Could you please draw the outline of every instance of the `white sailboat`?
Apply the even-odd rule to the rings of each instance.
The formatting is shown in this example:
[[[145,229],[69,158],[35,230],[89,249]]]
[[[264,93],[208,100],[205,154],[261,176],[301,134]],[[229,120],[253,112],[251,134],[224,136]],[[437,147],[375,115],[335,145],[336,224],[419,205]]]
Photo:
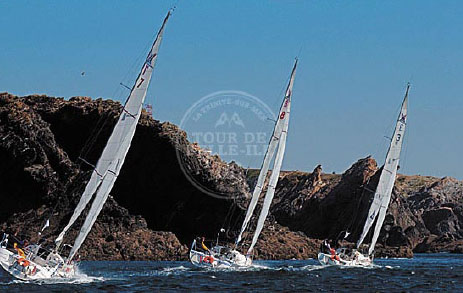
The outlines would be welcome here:
[[[292,92],[298,60],[296,59],[281,107],[274,128],[260,171],[256,185],[243,222],[239,235],[236,240],[234,248],[217,245],[208,250],[203,244],[199,245],[195,239],[193,242],[190,251],[190,260],[195,266],[210,267],[243,267],[252,265],[253,249],[263,228],[264,224],[269,212],[270,206],[274,196],[275,190],[277,184],[285,150],[287,134],[289,123],[291,100]],[[253,215],[265,182],[271,161],[275,154],[276,150],[276,155],[260,215],[257,222],[257,226],[253,236],[252,241],[245,256],[237,249],[243,238],[243,234],[246,230]]]
[[[170,10],[166,16],[132,89],[109,139],[94,169],[77,206],[67,225],[55,240],[55,248],[49,251],[36,244],[28,246],[22,249],[15,244],[13,249],[11,248],[12,240],[8,245],[8,235],[5,235],[0,243],[0,265],[8,272],[14,276],[21,279],[68,278],[75,274],[77,263],[74,258],[90,231],[105,203],[121,169],[131,144],[141,114],[142,108],[155,64],[166,24],[171,14]],[[67,257],[62,257],[59,253],[65,235],[92,199],[94,198],[89,211],[77,237]]]
[[[368,216],[365,223],[360,237],[356,244],[356,249],[351,251],[346,248],[339,248],[336,252],[326,253],[320,252],[318,255],[319,262],[324,265],[328,265],[367,266],[372,264],[374,256],[374,249],[382,226],[385,218],[387,209],[390,202],[392,192],[396,178],[407,121],[408,95],[411,84],[407,84],[406,92],[396,124],[395,128],[386,157],[377,187],[375,192],[373,201],[369,209]],[[372,239],[367,254],[363,254],[358,251],[359,248],[364,241],[372,226],[376,221]]]

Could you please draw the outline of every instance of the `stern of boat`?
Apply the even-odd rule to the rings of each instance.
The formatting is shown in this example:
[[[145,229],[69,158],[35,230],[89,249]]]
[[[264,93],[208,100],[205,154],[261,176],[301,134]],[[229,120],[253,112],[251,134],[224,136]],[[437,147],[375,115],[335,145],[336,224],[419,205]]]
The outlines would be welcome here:
[[[319,252],[318,257],[317,257],[320,264],[327,266],[328,265],[336,265],[337,263],[336,261],[331,259],[331,255]]]
[[[196,240],[194,240],[191,246],[189,255],[190,261],[193,265],[200,267],[215,267],[218,265],[218,261],[210,253],[202,252],[204,251],[199,251],[196,246]]]

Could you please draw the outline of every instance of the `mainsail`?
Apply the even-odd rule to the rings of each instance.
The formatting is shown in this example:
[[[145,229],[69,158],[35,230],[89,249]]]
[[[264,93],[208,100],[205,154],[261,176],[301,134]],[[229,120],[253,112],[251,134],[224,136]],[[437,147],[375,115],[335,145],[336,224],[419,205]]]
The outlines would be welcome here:
[[[377,218],[373,236],[369,249],[369,256],[373,253],[376,242],[379,236],[380,231],[385,218],[387,209],[390,201],[399,163],[403,140],[406,126],[407,116],[408,95],[410,86],[408,83],[401,109],[390,145],[379,181],[378,185],[375,192],[374,199],[369,210],[367,219],[364,226],[363,231],[357,243],[357,248],[362,244],[364,240],[375,220]]]
[[[287,89],[285,98],[282,105],[280,109],[279,116],[283,115],[281,119],[277,119],[272,136],[271,137],[260,171],[256,185],[254,189],[253,194],[244,219],[240,232],[236,241],[237,246],[242,239],[242,236],[247,227],[252,216],[263,188],[266,177],[269,169],[270,163],[274,155],[277,145],[278,147],[279,138],[284,128],[285,121],[288,121],[289,117],[289,107],[292,90],[292,85],[294,80],[294,76],[297,63],[297,59],[296,61],[291,75],[290,82]],[[286,107],[288,109],[286,112]]]
[[[57,249],[62,242],[64,236],[85,208],[95,193],[95,197],[88,214],[71,250],[68,260],[71,260],[82,244],[90,231],[110,192],[121,169],[128,151],[138,123],[141,113],[142,107],[151,78],[157,57],[163,34],[166,23],[171,14],[170,10],[165,18],[138,77],[123,108],[119,118],[96,166],[77,206],[69,222],[60,234],[55,241]]]
[[[257,229],[254,235],[252,244],[248,251],[251,251],[262,229],[263,223],[267,216],[271,201],[272,201],[279,175],[284,153],[289,122],[290,107],[292,91],[297,64],[297,59],[296,59],[286,91],[285,97],[281,106],[275,125],[274,130],[267,149],[255,189],[254,189],[252,198],[247,210],[245,218],[239,235],[237,239],[236,244],[240,242],[243,234],[246,229],[253,214],[263,187],[266,176],[268,172],[270,163],[274,155],[277,145],[279,145],[268,187],[263,206],[258,222]]]

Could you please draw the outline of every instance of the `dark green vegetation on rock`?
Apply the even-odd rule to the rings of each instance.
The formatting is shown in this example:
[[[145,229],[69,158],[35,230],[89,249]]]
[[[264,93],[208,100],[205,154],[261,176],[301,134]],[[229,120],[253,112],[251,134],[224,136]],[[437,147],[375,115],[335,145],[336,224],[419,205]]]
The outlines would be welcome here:
[[[188,141],[186,133],[173,124],[160,122],[143,113],[122,171],[101,214],[80,252],[84,259],[161,260],[187,259],[188,246],[195,236],[215,237],[217,232],[223,225],[230,230],[224,237],[232,241],[241,222],[250,194],[248,184],[252,187],[257,172],[248,172],[248,179],[243,169],[234,163],[226,163]],[[117,120],[121,105],[115,101],[77,97],[68,100],[39,96],[16,97],[5,93],[0,95],[0,218],[1,230],[23,236],[33,241],[37,239],[37,233],[49,217],[51,226],[44,232],[44,238],[52,241],[68,221],[90,175],[91,168],[77,158],[82,157],[95,164]],[[296,172],[282,172],[270,215],[255,251],[259,258],[272,259],[315,257],[321,239],[337,237],[341,231],[348,229],[352,234],[347,240],[355,241],[365,217],[372,194],[365,189],[374,190],[379,176],[376,163],[371,157],[359,161],[342,175],[322,174],[321,165],[312,173]],[[454,179],[400,175],[397,180],[390,208],[380,237],[378,255],[410,256],[412,250],[419,252],[453,251],[463,252],[463,212],[462,199],[463,183]],[[185,176],[177,159],[176,150],[180,153],[185,168],[197,182],[211,190],[223,194],[231,194],[229,199],[214,198],[197,189]],[[79,220],[65,239],[68,244],[72,242],[83,219]]]

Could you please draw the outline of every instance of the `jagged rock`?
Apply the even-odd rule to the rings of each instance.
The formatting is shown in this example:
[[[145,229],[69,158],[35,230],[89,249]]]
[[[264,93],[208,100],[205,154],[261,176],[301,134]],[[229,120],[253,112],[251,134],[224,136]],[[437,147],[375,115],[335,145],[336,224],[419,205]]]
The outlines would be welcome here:
[[[249,171],[247,179],[242,168],[234,163],[227,163],[188,141],[186,133],[171,123],[160,123],[143,112],[130,151],[111,195],[81,251],[82,257],[88,259],[186,259],[187,246],[196,235],[214,238],[224,222],[229,223],[226,239],[230,241],[235,237],[250,197],[248,185],[254,187],[257,171]],[[0,229],[17,235],[22,234],[34,241],[45,220],[51,216],[51,226],[45,231],[44,238],[51,241],[67,222],[90,175],[91,167],[80,159],[95,165],[121,110],[120,103],[108,100],[75,97],[68,100],[43,96],[18,97],[4,93],[0,97],[0,193],[4,203],[0,207]],[[342,175],[323,173],[320,165],[312,173],[298,172],[281,172],[271,212],[256,247],[258,258],[303,258],[315,256],[320,239],[341,237],[344,230],[352,233],[346,240],[354,241],[358,238],[380,175],[375,159],[368,157],[358,161]],[[442,179],[426,176],[399,176],[396,181],[386,219],[379,237],[377,255],[410,256],[412,248],[415,252],[463,251],[463,182],[447,177]],[[74,228],[65,240],[71,241],[78,232]],[[222,198],[211,197],[209,193],[220,194]],[[255,228],[255,220],[250,226]]]
[[[312,258],[316,258],[319,251],[321,240],[311,239],[301,232],[294,232],[285,227],[280,226],[276,229],[266,229],[261,235],[256,245],[256,258],[259,259],[273,260],[292,259],[296,259],[300,260]]]
[[[336,238],[340,232],[348,228],[354,227],[361,219],[363,215],[358,211],[364,211],[366,216],[368,203],[368,199],[363,196],[363,185],[368,184],[367,180],[376,172],[376,163],[372,158],[368,157],[357,162],[341,176],[337,175],[328,175],[320,176],[321,180],[307,180],[311,175],[313,179],[320,177],[316,174],[321,168],[316,167],[314,176],[310,174],[304,175],[299,175],[304,182],[314,182],[316,191],[311,193],[310,197],[305,200],[303,205],[295,211],[287,212],[290,210],[286,208],[287,198],[290,200],[295,196],[292,192],[292,186],[299,186],[299,181],[295,180],[285,180],[285,177],[292,175],[287,173],[282,179],[287,185],[281,189],[277,187],[276,198],[273,209],[275,212],[276,220],[283,225],[288,226],[291,230],[302,231],[311,237],[322,239],[327,238]],[[356,236],[362,231],[352,231]]]
[[[308,200],[325,185],[321,177],[322,171],[321,165],[318,165],[311,174],[292,172],[280,179],[277,186],[277,190],[273,207],[272,212],[280,221],[282,223],[288,222],[296,215],[298,211],[302,209],[306,201]]]
[[[176,158],[176,149],[186,158],[185,166],[194,173],[201,184],[214,191],[232,195],[248,196],[248,190],[243,170],[235,164],[227,164],[218,157],[194,148],[188,141],[185,133],[170,123],[161,123],[143,113],[124,166],[111,193],[114,200],[109,199],[81,251],[87,259],[158,259],[157,254],[168,259],[178,259],[185,256],[186,250],[184,245],[171,239],[177,237],[186,243],[199,233],[207,235],[215,234],[222,223],[216,220],[223,217],[234,203],[230,200],[218,199],[206,195],[195,187],[185,177]],[[0,94],[0,170],[1,197],[6,199],[0,210],[0,220],[4,231],[23,236],[33,241],[37,239],[37,233],[47,218],[51,216],[51,224],[44,235],[47,240],[52,240],[67,222],[90,175],[91,167],[79,160],[80,156],[91,164],[95,164],[109,136],[122,106],[115,101],[77,97],[67,101],[61,98],[52,98],[44,96],[30,96],[22,98],[7,94]],[[145,239],[164,239],[172,248],[155,249],[148,245],[148,249],[141,254],[132,238],[122,237],[128,234],[141,236]],[[118,252],[105,239],[118,239]],[[70,242],[76,236],[77,230],[71,230],[65,241]],[[140,225],[134,215],[142,215],[144,224]],[[157,231],[156,230],[171,231],[176,235]],[[243,211],[238,209],[236,215],[241,215]],[[87,140],[97,134],[96,139]]]
[[[451,234],[455,233],[458,229],[457,218],[453,212],[452,208],[448,207],[441,207],[441,208],[425,211],[422,216],[422,218],[426,227],[432,234],[439,235],[443,235],[447,233],[451,233]]]
[[[418,252],[459,251],[459,241],[463,240],[463,182],[447,177],[440,179],[428,176],[410,176],[398,175],[385,220],[378,239],[378,247],[384,247],[379,255],[402,253],[407,256],[411,250]],[[272,208],[276,220],[291,229],[303,231],[307,236],[322,239],[343,237],[343,230],[351,233],[347,239],[351,241],[357,241],[366,218],[368,209],[378,182],[381,169],[377,169],[375,160],[369,157],[358,161],[342,175],[334,175],[322,174],[321,178],[330,178],[323,180],[323,187],[316,192],[310,195],[310,200],[306,200],[302,208],[292,209],[287,207],[289,202],[295,198],[295,190],[311,175],[300,172],[288,172],[283,175],[281,181],[285,184],[277,187],[277,200]],[[387,247],[409,247],[396,250],[391,250]],[[372,237],[368,234],[366,240]]]

